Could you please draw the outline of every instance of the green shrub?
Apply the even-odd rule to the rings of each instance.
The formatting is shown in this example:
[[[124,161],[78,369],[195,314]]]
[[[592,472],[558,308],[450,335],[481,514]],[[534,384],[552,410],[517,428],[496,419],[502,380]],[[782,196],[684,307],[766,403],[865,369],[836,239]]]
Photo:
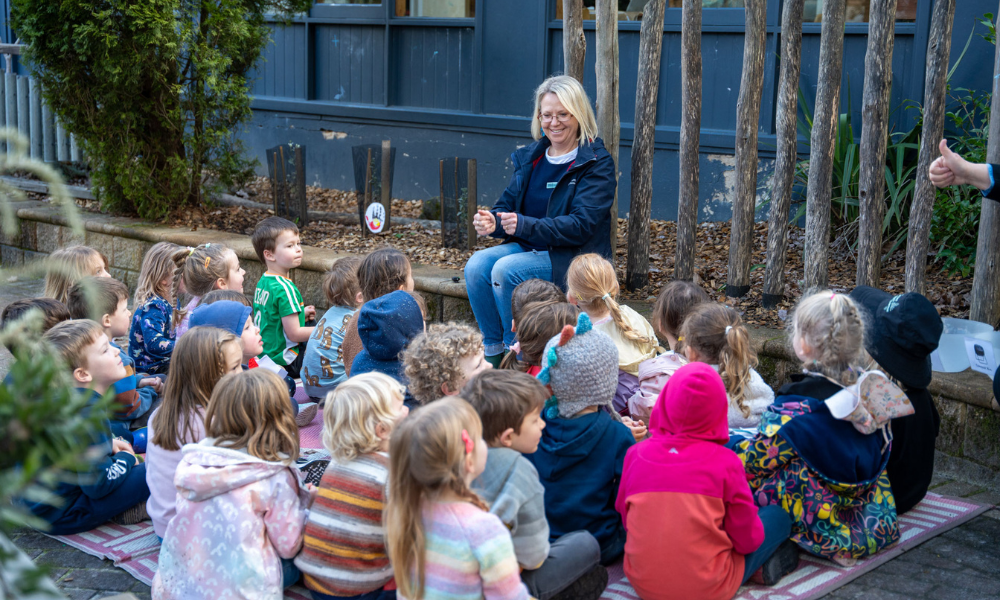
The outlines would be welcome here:
[[[181,203],[201,201],[206,188],[227,187],[250,174],[254,162],[243,156],[243,146],[235,134],[251,117],[247,78],[269,37],[264,15],[270,10],[283,15],[309,9],[313,0],[75,0],[71,2],[46,0],[13,0],[10,23],[27,46],[26,57],[33,76],[41,82],[44,97],[68,129],[76,135],[92,167],[92,183],[103,206],[119,212],[135,213],[144,218],[159,218]]]

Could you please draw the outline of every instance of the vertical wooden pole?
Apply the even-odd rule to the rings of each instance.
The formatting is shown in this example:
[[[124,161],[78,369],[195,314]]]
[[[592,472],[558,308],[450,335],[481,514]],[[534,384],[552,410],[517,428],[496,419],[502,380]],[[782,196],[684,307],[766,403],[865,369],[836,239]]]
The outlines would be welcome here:
[[[836,133],[839,111],[843,49],[843,40],[846,11],[846,0],[825,0],[821,36],[818,81],[810,143],[810,160],[808,176],[806,225],[804,256],[804,294],[828,286],[828,253],[833,165]]]
[[[20,134],[26,138],[30,135],[30,81],[28,77],[17,76],[17,95],[18,117],[17,126]]]
[[[782,45],[777,114],[777,149],[774,172],[772,179],[764,287],[762,301],[763,308],[774,308],[784,296],[784,273],[787,243],[789,213],[794,176],[797,162],[797,103],[801,66],[801,49],[804,0],[785,0],[781,28]]]
[[[42,99],[42,127],[43,149],[43,158],[45,162],[54,162],[57,160],[56,147],[56,131],[55,116],[49,105]]]
[[[439,206],[440,210],[441,228],[441,248],[448,248],[447,225],[447,221],[445,215],[445,199],[444,176],[445,159],[440,159],[439,164],[440,200]]]
[[[750,291],[750,278],[754,212],[756,197],[758,158],[757,146],[760,106],[763,84],[766,38],[766,0],[747,0],[745,12],[746,19],[743,69],[737,107],[737,120],[735,157],[736,167],[736,188],[733,202],[726,295],[732,297],[743,297]]]
[[[582,0],[562,0],[563,8],[563,36],[564,74],[573,77],[582,83],[584,76],[584,69],[586,50],[586,40],[582,26],[584,6]]]
[[[390,140],[383,140],[381,151],[381,170],[380,174],[381,182],[381,202],[385,210],[383,232],[387,232],[390,228],[391,210],[391,181],[390,177],[391,165],[391,144]]]
[[[928,44],[925,80],[924,116],[913,201],[910,210],[907,239],[906,270],[906,291],[924,294],[930,225],[936,192],[928,177],[929,166],[939,155],[938,146],[943,134],[945,114],[947,75],[956,0],[936,0],[933,7]]]
[[[466,249],[471,251],[475,246],[477,236],[473,222],[473,218],[476,213],[478,208],[477,175],[477,163],[476,159],[472,158],[467,160],[467,180],[466,221],[465,225],[467,246]],[[461,222],[457,226],[462,227]]]
[[[597,122],[599,134],[602,138],[606,149],[612,157],[615,167],[615,178],[617,182],[620,132],[619,97],[619,58],[618,35],[617,0],[597,0],[597,14],[596,23],[597,29],[596,42]],[[618,197],[616,189],[611,212],[610,236],[612,259],[616,253],[617,237]]]
[[[30,139],[31,159],[41,161],[43,157],[42,107],[41,88],[37,79],[31,79],[30,92]]]
[[[869,25],[868,45],[866,55],[862,113],[863,119],[860,149],[859,201],[860,217],[856,284],[879,287],[882,246],[882,231],[885,208],[885,158],[887,145],[889,105],[892,82],[892,59],[894,44],[894,31],[897,0],[872,0]]]
[[[280,172],[278,163],[279,159],[279,151],[276,150],[272,156],[273,164],[273,176],[271,179],[271,186],[273,210],[275,216],[280,216],[279,203],[279,186]]]
[[[295,171],[296,179],[295,183],[296,209],[298,216],[300,229],[307,226],[309,222],[306,186],[306,180],[304,148],[300,145],[296,145],[294,149]]]
[[[656,108],[662,47],[665,0],[652,0],[645,5],[641,27],[639,53],[635,116],[635,133],[631,156],[631,198],[628,223],[628,240],[626,278],[626,286],[630,291],[644,287],[648,284],[649,257],[649,232],[652,190],[652,175],[655,134]]]
[[[682,117],[680,135],[679,159],[680,167],[675,263],[674,278],[682,280],[693,280],[695,263],[697,214],[699,195],[700,161],[700,132],[702,97],[702,68],[701,45],[702,2],[685,2],[682,8],[681,54]]]
[[[365,238],[369,236],[369,231],[366,219],[366,215],[368,208],[372,200],[371,179],[372,175],[372,150],[369,146],[367,150],[366,171],[364,196],[362,202],[361,217],[362,237]]]
[[[971,294],[970,319],[987,323],[995,326],[1000,318],[1000,203],[984,200],[982,203],[973,286]],[[1000,163],[1000,45],[997,45],[994,63],[994,72],[987,152],[987,162],[991,164]]]

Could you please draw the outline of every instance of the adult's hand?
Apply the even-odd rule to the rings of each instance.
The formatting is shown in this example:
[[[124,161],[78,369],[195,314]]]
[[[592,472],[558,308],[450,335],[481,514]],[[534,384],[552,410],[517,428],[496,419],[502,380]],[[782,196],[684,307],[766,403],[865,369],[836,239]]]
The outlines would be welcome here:
[[[473,218],[473,223],[477,233],[480,236],[486,236],[492,233],[496,227],[496,220],[491,212],[484,210],[479,210]]]
[[[990,189],[991,183],[987,164],[971,163],[949,149],[946,140],[941,140],[939,149],[942,155],[933,161],[929,169],[928,175],[932,184],[939,188],[955,185],[962,185],[969,184],[981,190]]]
[[[516,234],[518,215],[517,213],[509,212],[511,213],[497,213],[501,220],[501,225],[507,235],[512,235]]]

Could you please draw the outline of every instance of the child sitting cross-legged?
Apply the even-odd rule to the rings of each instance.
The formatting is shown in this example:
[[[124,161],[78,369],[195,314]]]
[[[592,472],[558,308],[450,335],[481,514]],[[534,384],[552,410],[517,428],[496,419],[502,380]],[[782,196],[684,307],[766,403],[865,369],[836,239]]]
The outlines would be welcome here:
[[[525,309],[529,304],[543,302],[560,302],[565,300],[565,295],[560,288],[550,281],[536,278],[524,281],[515,287],[511,297],[511,331],[517,335],[517,323],[521,321],[525,313]],[[486,358],[496,367],[503,368],[516,368],[523,371],[523,363],[518,363],[517,356],[520,352],[519,342],[515,342],[510,348],[506,355],[497,355]]]
[[[501,364],[501,369],[513,369],[525,372],[535,377],[541,370],[542,357],[546,345],[552,337],[559,334],[564,326],[576,324],[580,310],[574,305],[561,301],[541,301],[526,304],[522,309],[519,328],[517,334],[517,344],[521,358],[511,360],[515,355],[510,352]]]
[[[25,502],[32,513],[50,524],[47,534],[70,535],[94,529],[111,519],[123,524],[136,524],[147,516],[142,506],[149,494],[145,478],[145,464],[139,464],[129,443],[112,437],[110,422],[105,420],[102,427],[94,433],[94,444],[88,456],[90,470],[79,474],[78,479],[59,482],[53,493],[60,501],[55,506],[36,501]],[[41,339],[53,346],[72,374],[80,393],[90,395],[88,410],[119,380],[126,376],[126,371],[117,349],[111,345],[101,325],[94,321],[80,319],[61,322],[47,331]]]
[[[349,378],[329,394],[324,413],[323,444],[332,457],[319,485],[319,492],[306,523],[303,548],[295,562],[315,600],[332,600],[336,598],[351,598],[359,600],[392,600],[396,597],[392,570],[385,546],[382,515],[386,497],[386,484],[389,474],[389,442],[392,432],[409,411],[403,403],[403,387],[389,376],[379,373],[366,373]]]
[[[66,305],[68,290],[83,278],[88,276],[99,277],[110,277],[108,259],[101,252],[83,245],[75,245],[55,250],[46,260],[46,273],[43,297],[54,299]]]
[[[154,374],[166,374],[176,339],[172,326],[174,294],[173,289],[176,266],[175,261],[188,254],[188,249],[169,242],[157,242],[144,256],[134,296],[134,313],[129,333],[128,353],[139,371]]]
[[[566,326],[560,334],[549,341],[543,356],[543,369],[538,378],[549,385],[553,395],[543,412],[546,424],[538,451],[526,457],[536,467],[545,490],[545,509],[553,539],[584,528],[592,534],[601,545],[601,564],[608,566],[623,555],[625,543],[625,530],[614,506],[626,451],[634,444],[636,435],[610,406],[618,383],[618,353],[616,345],[607,335],[591,328],[589,317],[582,312],[576,327]]]
[[[395,291],[365,303],[358,312],[358,332],[364,348],[355,358],[351,375],[373,372],[379,372],[389,375],[404,385],[408,385],[401,355],[409,343],[425,328],[423,302],[414,294],[404,291]],[[417,405],[407,390],[407,406],[412,409]]]
[[[523,455],[536,453],[545,425],[540,413],[549,394],[544,385],[532,376],[512,370],[489,370],[476,375],[465,386],[461,394],[476,408],[483,424],[483,433],[489,447],[485,471],[472,484],[474,490],[490,505],[490,509],[510,530],[523,581],[537,600],[564,599],[597,600],[605,589],[608,578],[607,571],[599,565],[601,547],[590,533],[582,530],[566,534],[550,543],[548,523],[545,516],[544,491],[535,468]]]
[[[728,448],[727,395],[721,378],[709,365],[694,363],[680,367],[670,378],[653,408],[652,437],[627,451],[616,504],[628,531],[624,567],[627,578],[640,598],[653,600],[682,599],[728,600],[763,565],[762,582],[770,585],[795,568],[799,560],[795,545],[787,542],[792,521],[779,504],[756,509],[740,459]]]
[[[468,325],[452,323],[430,325],[426,332],[419,334],[411,341],[404,352],[403,363],[410,393],[419,405],[425,405],[444,396],[457,395],[465,382],[480,372],[493,367],[485,358],[482,334]]]
[[[301,472],[294,466],[299,454],[298,430],[288,403],[285,383],[275,374],[262,369],[229,374],[216,385],[205,414],[206,440],[185,446],[175,479],[177,490],[177,513],[167,528],[152,585],[152,598],[185,600],[233,598],[281,598],[283,588],[293,584],[300,575],[291,560],[301,548],[304,522],[316,491],[301,484]]]
[[[460,397],[447,397],[420,408],[401,423],[390,439],[390,460],[389,497],[384,518],[388,550],[400,599],[443,600],[461,598],[491,600],[528,600],[528,591],[520,579],[518,563],[508,529],[470,488],[470,484],[485,470],[488,450],[482,435],[482,424],[474,408]]]
[[[126,371],[127,375],[114,384],[116,407],[112,419],[131,429],[144,427],[151,413],[159,404],[159,394],[163,389],[163,381],[156,377],[143,377],[135,372],[133,360],[113,340],[128,334],[131,314],[128,308],[128,288],[123,282],[110,278],[87,277],[73,286],[68,293],[68,309],[73,319],[91,318],[100,323],[111,345],[117,349]]]
[[[189,322],[191,314],[200,303],[202,297],[216,289],[227,289],[242,292],[245,273],[234,250],[222,244],[208,243],[190,249],[186,252],[182,250],[173,255],[175,267],[172,283],[172,295],[177,305],[174,310],[172,319],[175,337],[179,339],[191,326]],[[182,308],[178,305],[182,291],[181,284],[190,298],[189,302]]]
[[[357,274],[361,259],[357,257],[345,257],[337,260],[324,277],[323,290],[330,307],[319,320],[307,344],[301,372],[302,382],[307,395],[320,401],[339,384],[347,378],[345,370],[342,346],[347,327],[363,299]]]

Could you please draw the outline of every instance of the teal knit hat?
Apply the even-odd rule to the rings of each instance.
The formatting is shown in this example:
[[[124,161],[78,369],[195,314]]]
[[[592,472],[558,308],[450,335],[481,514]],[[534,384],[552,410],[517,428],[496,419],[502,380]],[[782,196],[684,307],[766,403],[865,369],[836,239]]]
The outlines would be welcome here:
[[[567,324],[560,334],[549,340],[542,357],[542,369],[537,378],[550,386],[553,396],[546,405],[546,417],[551,418],[558,416],[568,418],[591,406],[608,406],[612,417],[620,421],[620,417],[611,405],[618,384],[618,350],[613,341],[602,332],[593,330],[591,321],[586,313],[580,313],[576,327]]]

